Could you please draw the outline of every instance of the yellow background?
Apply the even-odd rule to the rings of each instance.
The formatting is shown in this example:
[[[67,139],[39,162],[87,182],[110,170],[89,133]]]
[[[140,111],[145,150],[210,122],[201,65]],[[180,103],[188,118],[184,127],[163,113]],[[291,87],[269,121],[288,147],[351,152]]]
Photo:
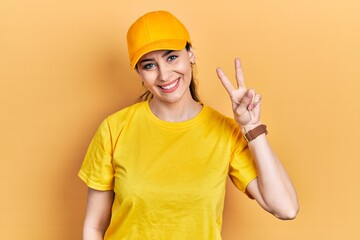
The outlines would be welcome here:
[[[189,29],[196,52],[201,96],[204,102],[231,117],[231,108],[228,97],[216,76],[215,67],[222,66],[229,76],[233,76],[233,59],[237,56],[241,57],[247,86],[254,88],[263,95],[262,121],[269,126],[269,138],[292,178],[299,196],[301,209],[296,220],[286,222],[277,220],[229,184],[224,216],[223,240],[248,239],[256,240],[269,239],[314,239],[341,240],[360,239],[359,225],[360,201],[359,184],[360,60],[360,2],[355,0],[314,0],[198,1],[189,0],[173,1],[97,1],[1,0],[0,5],[0,159],[0,239],[55,239],[81,239],[81,228],[85,207],[86,188],[76,175],[88,145],[100,121],[109,114],[132,103],[141,92],[140,83],[135,73],[130,70],[127,54],[125,36],[130,23],[147,11],[163,9],[173,12]]]

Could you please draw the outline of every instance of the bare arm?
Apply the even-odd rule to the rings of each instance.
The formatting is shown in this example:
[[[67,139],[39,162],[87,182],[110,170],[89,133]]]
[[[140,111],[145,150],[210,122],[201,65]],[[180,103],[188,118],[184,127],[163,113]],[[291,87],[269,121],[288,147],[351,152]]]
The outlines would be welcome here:
[[[264,133],[249,143],[249,147],[254,157],[258,173],[258,177],[250,183],[247,188],[247,192],[256,199],[259,204],[266,210],[281,219],[292,219],[296,217],[299,207],[295,189],[288,175],[283,166],[273,151]],[[237,88],[234,87],[220,68],[217,69],[218,76],[229,95],[231,99],[234,118],[241,128],[243,134],[260,125],[261,96],[252,89],[246,89],[239,59],[235,59],[235,68],[237,84]]]
[[[87,206],[83,229],[83,240],[102,240],[110,221],[111,211],[113,200],[114,195],[113,191],[101,191],[95,190],[91,188],[88,188]]]
[[[296,217],[299,207],[296,192],[290,178],[279,160],[272,150],[266,138],[265,134],[263,134],[258,137],[249,143],[249,147],[255,159],[257,168],[258,176],[256,179],[249,183],[247,190],[248,193],[255,198],[258,203],[265,209],[280,219],[292,219]]]

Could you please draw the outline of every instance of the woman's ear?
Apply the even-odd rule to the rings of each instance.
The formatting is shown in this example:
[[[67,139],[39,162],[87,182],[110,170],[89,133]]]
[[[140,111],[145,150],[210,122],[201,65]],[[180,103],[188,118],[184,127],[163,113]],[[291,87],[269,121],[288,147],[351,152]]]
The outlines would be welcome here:
[[[191,48],[187,51],[189,55],[190,62],[191,64],[195,64],[195,53],[191,47],[189,47]]]

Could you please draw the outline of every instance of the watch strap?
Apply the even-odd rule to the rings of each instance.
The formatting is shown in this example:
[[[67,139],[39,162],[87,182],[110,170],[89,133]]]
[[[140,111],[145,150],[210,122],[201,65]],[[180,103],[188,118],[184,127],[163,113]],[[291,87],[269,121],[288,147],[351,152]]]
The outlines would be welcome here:
[[[267,134],[267,129],[266,125],[262,124],[249,131],[244,135],[244,139],[245,138],[247,142],[249,142],[253,140],[260,135],[264,133]]]

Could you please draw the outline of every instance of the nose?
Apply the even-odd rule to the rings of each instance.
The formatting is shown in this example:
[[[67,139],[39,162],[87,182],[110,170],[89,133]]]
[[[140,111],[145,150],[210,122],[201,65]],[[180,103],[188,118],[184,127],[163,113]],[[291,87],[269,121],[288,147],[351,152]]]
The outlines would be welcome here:
[[[164,64],[165,65],[159,65],[158,68],[158,80],[161,81],[165,82],[171,80],[171,71],[169,67]]]

